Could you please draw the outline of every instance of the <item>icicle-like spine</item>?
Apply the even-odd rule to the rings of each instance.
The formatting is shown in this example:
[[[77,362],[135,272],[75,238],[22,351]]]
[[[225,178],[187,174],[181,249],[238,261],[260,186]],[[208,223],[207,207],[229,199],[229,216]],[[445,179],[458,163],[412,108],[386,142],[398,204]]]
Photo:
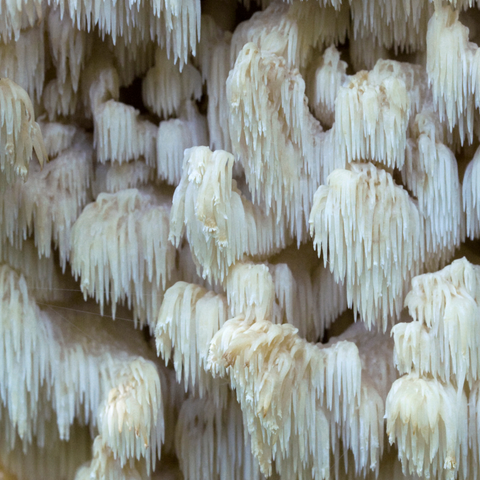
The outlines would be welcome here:
[[[432,90],[434,103],[441,122],[446,121],[450,132],[456,127],[462,144],[466,136],[469,144],[473,142],[473,121],[475,106],[474,102],[477,95],[478,73],[475,67],[478,63],[478,47],[468,42],[468,29],[459,22],[458,18],[459,12],[452,9],[450,4],[436,9],[428,24],[427,39],[427,73]]]
[[[347,63],[340,59],[340,53],[332,44],[324,53],[318,66],[315,70],[308,95],[310,104],[317,118],[321,121],[324,126],[330,127],[333,125],[335,117],[335,101],[340,87],[347,82],[348,77],[346,76]]]
[[[187,63],[181,72],[179,66],[174,64],[173,60],[167,58],[167,54],[164,50],[158,49],[155,56],[155,66],[150,69],[142,83],[142,97],[145,104],[151,111],[161,117],[168,117],[178,112],[183,102],[191,100],[199,100],[202,94],[202,81],[200,72],[191,65]]]
[[[39,125],[35,122],[33,106],[30,99],[24,90],[8,78],[1,78],[0,83],[0,171],[5,175],[7,182],[11,182],[18,176],[24,181],[28,172],[28,167],[34,150],[40,165],[48,160]]]
[[[141,358],[137,358],[128,363],[118,374],[114,381],[115,385],[108,393],[106,401],[101,410],[99,422],[101,435],[112,451],[114,458],[120,459],[120,466],[123,468],[131,458],[145,457],[148,472],[155,468],[155,464],[161,453],[161,446],[164,441],[164,418],[160,377],[154,364]]]
[[[324,144],[330,138],[330,134],[324,134],[319,121],[310,114],[305,93],[305,83],[297,69],[289,69],[284,57],[261,50],[253,43],[247,43],[240,52],[227,80],[227,97],[230,103],[230,132],[233,149],[244,167],[247,183],[254,202],[261,205],[279,221],[286,222],[291,234],[296,236],[298,242],[305,238],[307,221],[306,214],[309,210],[314,191],[320,183],[327,162],[323,162]]]
[[[275,295],[275,288],[272,277],[266,265],[257,265],[246,263],[238,263],[229,270],[226,282],[226,289],[229,307],[230,307],[230,316],[233,317],[243,314],[246,318],[253,318],[257,321],[264,319],[270,319],[273,314],[273,307]]]
[[[249,480],[261,480],[259,467],[251,452],[251,441],[242,421],[242,411],[231,394],[225,406],[219,409],[215,403],[208,399],[202,399],[190,398],[183,403],[176,428],[175,435],[176,452],[180,462],[184,475],[191,480],[234,478]],[[192,455],[192,451],[196,451],[196,455]]]
[[[155,170],[140,159],[136,161],[130,162],[120,164],[116,162],[109,164],[97,164],[95,171],[95,180],[92,186],[93,197],[95,198],[101,193],[116,193],[122,190],[134,188],[139,188],[154,181],[155,177]]]
[[[0,213],[1,237],[20,248],[25,238],[32,232],[40,256],[50,257],[52,250],[52,240],[60,255],[60,264],[64,270],[69,256],[71,227],[89,199],[89,189],[92,172],[92,162],[93,150],[90,145],[91,139],[81,133],[76,144],[65,150],[42,169],[37,164],[32,167],[26,182],[18,178],[12,185],[5,185],[1,176]]]
[[[477,441],[476,424],[476,391],[480,366],[480,358],[477,351],[476,341],[480,335],[478,318],[480,314],[480,266],[470,264],[465,258],[456,261],[439,272],[417,276],[412,281],[412,288],[404,301],[414,321],[410,323],[399,323],[391,330],[395,341],[395,362],[400,373],[408,373],[393,384],[388,396],[386,408],[387,432],[391,443],[396,442],[404,472],[427,476],[438,475],[440,479],[470,478],[468,467],[469,442],[475,450]],[[469,426],[467,416],[474,420]],[[467,391],[472,397],[467,399]]]
[[[236,183],[232,178],[233,156],[224,151],[211,152],[208,147],[194,147],[185,151],[182,179],[174,194],[170,220],[171,228],[169,238],[175,245],[179,245],[184,234],[189,242],[195,262],[202,269],[201,275],[205,278],[222,282],[227,274],[229,268],[245,255],[265,255],[286,245],[286,236],[284,223],[275,219],[272,215],[265,215],[261,209],[247,200],[236,188]]]
[[[380,60],[371,72],[362,71],[350,78],[350,83],[340,87],[335,102],[335,139],[337,147],[337,154],[345,157],[346,163],[365,160],[375,161],[383,164],[390,168],[401,168],[404,162],[408,123],[412,107],[410,96],[403,78],[403,66],[397,62]]]
[[[178,185],[182,177],[182,170],[185,150],[197,146],[204,146],[208,144],[208,140],[207,125],[204,117],[198,113],[196,106],[192,103],[188,102],[182,109],[180,118],[168,120],[160,122],[156,139],[156,157],[157,177],[165,180],[172,185]]]
[[[232,388],[236,390],[237,398],[242,408],[244,421],[252,438],[253,452],[260,464],[261,471],[268,476],[272,470],[272,457],[276,457],[276,467],[279,472],[292,476],[310,471],[315,478],[329,478],[328,450],[329,446],[328,422],[325,409],[331,410],[334,419],[344,418],[346,405],[357,405],[361,386],[361,366],[357,348],[352,342],[340,342],[330,348],[319,348],[298,337],[297,330],[290,324],[277,325],[265,320],[252,322],[240,316],[227,321],[213,338],[210,349],[209,363],[212,373],[218,372],[219,368],[225,368]],[[293,463],[289,459],[290,455],[299,460]]]
[[[467,236],[472,240],[480,235],[480,149],[477,150],[472,160],[468,165],[464,175],[462,188],[463,198],[463,208],[466,215],[466,224]]]
[[[30,98],[40,102],[44,85],[45,73],[45,31],[43,22],[27,30],[23,30],[19,38],[3,44],[0,41],[0,77],[6,77],[15,82],[26,90]]]
[[[437,117],[433,112],[431,104],[427,104],[415,118],[412,129],[412,135],[407,143],[405,163],[401,173],[405,184],[418,200],[418,207],[425,219],[425,236],[426,260],[429,270],[435,270],[444,266],[463,239],[462,230],[463,216],[461,204],[461,190],[458,173],[458,165],[454,154],[443,142],[443,132]]]
[[[416,373],[402,377],[393,384],[387,398],[386,408],[387,432],[391,443],[396,442],[405,475],[434,476],[440,475],[449,480],[455,478],[460,471],[460,477],[466,479],[467,466],[466,461],[468,449],[468,421],[467,398],[463,391],[459,392],[450,384],[445,384],[435,379],[419,377]]]
[[[328,177],[328,184],[319,188],[315,194],[310,220],[311,233],[319,255],[323,253],[324,265],[328,263],[337,283],[345,283],[348,305],[353,306],[369,329],[375,326],[385,331],[390,323],[399,316],[403,305],[403,299],[411,278],[421,271],[425,255],[423,218],[414,203],[403,188],[396,186],[390,174],[370,164],[351,164],[348,170],[336,170]]]
[[[98,107],[94,112],[94,143],[97,155],[97,160],[101,163],[112,161],[120,163],[126,162],[144,157],[148,164],[155,164],[155,149],[157,129],[153,123],[138,119],[139,111],[128,105],[113,100],[109,100]]]
[[[436,273],[420,275],[412,280],[412,288],[406,297],[405,302],[414,321],[406,324],[400,323],[391,330],[396,339],[395,350],[400,369],[407,372],[414,371],[431,374],[445,382],[456,380],[458,387],[462,387],[465,381],[471,383],[477,380],[480,373],[480,356],[477,352],[476,340],[480,335],[480,325],[478,321],[480,313],[480,267],[471,264],[465,259],[460,259]],[[428,351],[432,356],[426,358]]]
[[[208,353],[211,340],[227,319],[227,301],[224,295],[216,295],[197,285],[184,282],[178,282],[167,290],[154,329],[157,351],[167,364],[172,357],[177,382],[184,381],[185,389],[197,393],[202,397],[209,396],[217,405],[223,402],[226,391],[219,383],[214,381],[206,366]]]
[[[115,314],[116,304],[127,299],[129,306],[133,305],[135,318],[142,322],[152,322],[161,303],[164,291],[171,277],[175,262],[174,248],[168,241],[169,221],[169,206],[162,197],[133,189],[127,189],[114,194],[100,194],[95,201],[86,207],[72,229],[72,253],[71,262],[74,275],[81,278],[81,286],[85,296],[94,296],[101,308],[111,300],[113,317]],[[87,237],[85,232],[91,232]]]

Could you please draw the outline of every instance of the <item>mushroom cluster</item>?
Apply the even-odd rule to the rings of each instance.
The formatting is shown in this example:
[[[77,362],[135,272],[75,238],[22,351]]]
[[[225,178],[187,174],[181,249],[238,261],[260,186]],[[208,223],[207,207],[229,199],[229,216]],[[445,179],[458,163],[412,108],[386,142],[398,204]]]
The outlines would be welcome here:
[[[467,0],[0,0],[0,479],[33,480],[305,480],[408,479],[473,480],[480,479],[480,47],[480,5]]]

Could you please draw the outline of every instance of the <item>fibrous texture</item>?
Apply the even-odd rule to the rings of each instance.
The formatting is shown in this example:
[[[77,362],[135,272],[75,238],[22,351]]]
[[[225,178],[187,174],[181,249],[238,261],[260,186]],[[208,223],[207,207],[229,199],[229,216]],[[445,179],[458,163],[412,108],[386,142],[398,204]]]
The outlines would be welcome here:
[[[445,384],[436,379],[424,378],[411,374],[401,378],[394,383],[388,397],[386,414],[388,419],[387,428],[391,441],[395,439],[399,449],[399,455],[406,474],[415,473],[420,476],[447,478],[455,478],[458,470],[466,472],[466,455],[468,447],[467,415],[467,400],[463,391],[459,396],[453,385]],[[461,478],[466,478],[464,472]]]
[[[103,164],[97,164],[95,171],[95,180],[92,186],[92,193],[95,198],[101,193],[116,193],[123,190],[135,188],[140,188],[148,184],[154,180],[155,174],[155,170],[144,161],[140,160],[120,164],[116,162]]]
[[[412,323],[400,323],[391,330],[395,341],[394,359],[399,372],[407,374],[394,383],[388,395],[386,413],[389,439],[397,444],[404,471],[421,475],[438,476],[442,478],[468,478],[468,446],[471,441],[477,442],[476,422],[468,423],[468,415],[475,417],[477,409],[475,388],[478,382],[479,362],[475,340],[478,336],[480,304],[480,267],[470,264],[465,258],[454,262],[439,272],[421,275],[413,279],[412,288],[404,301],[413,319]],[[472,398],[469,414],[467,407],[469,394]]]
[[[41,2],[38,0],[29,0],[16,2],[12,2],[7,0],[3,0],[0,4],[0,11],[2,15],[0,19],[0,35],[3,42],[7,42],[13,39],[18,41],[22,29],[32,27],[41,20],[43,14]]]
[[[372,70],[379,59],[389,59],[391,56],[389,51],[384,45],[380,44],[374,34],[370,34],[365,32],[362,36],[358,36],[352,44],[350,50],[350,56],[351,64],[355,71],[368,70]]]
[[[376,1],[372,0],[363,1],[354,0],[350,2],[353,21],[353,38],[371,36],[378,45],[391,49],[407,51],[423,50],[425,46],[425,32],[428,20],[432,14],[433,8],[431,3],[420,0],[411,0],[390,2],[383,0]]]
[[[173,246],[168,242],[169,220],[169,205],[167,201],[154,193],[142,192],[136,189],[127,189],[114,194],[101,193],[94,202],[86,207],[74,225],[72,231],[72,268],[75,275],[81,277],[81,287],[84,295],[94,297],[103,310],[104,303],[111,303],[113,317],[118,303],[127,301],[129,307],[133,307],[136,320],[152,322],[154,315],[162,301],[163,293],[170,278],[175,260]]]
[[[74,26],[68,17],[62,15],[59,9],[55,10],[51,10],[48,19],[48,30],[50,35],[49,39],[53,62],[56,68],[57,78],[60,84],[70,83],[75,93],[78,89],[80,78],[80,72],[84,68],[85,62],[91,51],[91,40],[85,31],[80,30]]]
[[[275,325],[267,320],[248,321],[242,315],[228,321],[212,339],[209,368],[218,375],[225,369],[242,408],[245,426],[252,440],[252,451],[259,462],[261,471],[267,475],[271,475],[273,459],[277,471],[282,475],[299,478],[309,478],[309,472],[315,478],[329,478],[330,470],[329,449],[339,450],[340,441],[345,450],[352,450],[356,472],[374,469],[382,450],[383,402],[392,378],[391,374],[381,375],[383,380],[372,381],[362,373],[363,363],[367,373],[374,365],[368,358],[368,352],[362,360],[354,342],[341,339],[327,346],[310,344],[301,339],[290,325]],[[365,343],[365,335],[358,333],[345,338]],[[335,445],[330,446],[330,431]],[[386,357],[392,353],[387,345]]]
[[[233,34],[231,56],[234,61],[246,43],[253,42],[260,50],[281,56],[285,59],[289,67],[295,66],[300,67],[304,66],[311,54],[311,49],[316,47],[344,41],[348,26],[348,9],[341,7],[341,2],[333,1],[329,5],[321,6],[319,2],[309,2],[303,6],[298,2],[276,2],[272,2],[264,11],[254,14],[250,20],[239,25]]]
[[[114,458],[120,460],[120,465],[123,469],[129,457],[145,457],[148,469],[155,467],[156,455],[161,456],[161,445],[164,440],[164,427],[162,397],[160,377],[154,364],[139,358],[131,361],[120,369],[116,375],[113,388],[108,392],[108,396],[99,413],[100,435],[111,450]]]
[[[116,461],[110,448],[103,441],[102,436],[97,436],[93,446],[93,458],[89,465],[84,465],[78,469],[75,476],[75,480],[86,480],[90,478],[101,478],[107,480],[125,480],[129,479],[134,480],[140,480],[141,478],[140,474],[136,468],[129,465],[123,467]]]
[[[357,347],[361,365],[361,392],[357,401],[344,406],[343,417],[337,418],[335,423],[331,427],[337,438],[334,452],[339,450],[339,443],[341,443],[344,451],[348,449],[353,453],[354,465],[350,465],[344,459],[344,467],[347,472],[350,468],[356,476],[368,477],[368,470],[372,476],[376,476],[381,469],[379,461],[383,454],[384,442],[384,419],[385,403],[389,388],[397,377],[392,360],[392,350],[393,346],[387,335],[376,332],[368,332],[363,324],[358,323],[348,328],[343,334],[332,339],[328,344],[334,346],[338,343],[349,342]]]
[[[1,78],[0,83],[0,171],[10,184],[17,176],[24,180],[28,172],[29,163],[34,150],[41,166],[48,159],[45,150],[39,125],[35,121],[34,110],[30,99],[25,91],[19,86],[7,78]]]
[[[170,221],[171,226],[170,237],[178,246],[184,234],[190,244],[195,262],[202,270],[202,274],[205,278],[223,280],[229,267],[245,255],[267,255],[286,244],[286,236],[285,227],[271,215],[264,214],[262,209],[248,201],[236,187],[236,182],[232,178],[233,156],[227,152],[221,151],[212,152],[205,146],[186,150],[181,181],[174,195]]]
[[[244,431],[243,427],[241,410],[234,398],[230,398],[225,407],[220,408],[213,402],[208,400],[191,398],[183,403],[176,429],[175,436],[176,450],[182,470],[188,479],[199,480],[233,478],[241,480],[255,480],[264,478],[260,473],[259,467],[251,452],[250,440]],[[192,450],[198,453],[194,456],[190,455]]]
[[[62,151],[42,169],[37,163],[33,165],[25,182],[20,179],[9,185],[5,183],[4,177],[0,177],[2,188],[0,195],[0,224],[2,228],[2,238],[20,248],[27,235],[33,234],[39,255],[49,257],[52,251],[52,240],[60,255],[60,264],[64,270],[70,251],[71,229],[90,197],[89,190],[92,174],[93,151],[90,138],[81,131],[71,146]]]
[[[120,91],[119,76],[114,66],[112,57],[104,47],[94,57],[85,71],[81,87],[82,103],[88,115],[93,117],[94,125],[94,143],[98,161],[103,164],[108,161],[122,163],[143,158],[150,165],[155,165],[155,148],[157,132],[157,128],[155,124],[140,116],[140,111],[132,106],[119,101]]]
[[[46,151],[49,157],[52,158],[56,157],[59,153],[73,145],[75,138],[79,133],[79,128],[74,125],[65,124],[58,122],[42,122],[39,123],[43,138]]]
[[[327,267],[322,264],[316,268],[313,274],[312,285],[312,292],[314,303],[313,309],[315,321],[311,323],[315,333],[315,338],[319,338],[347,308],[347,299],[345,285],[341,283],[336,282],[334,276]],[[307,333],[306,338],[311,338]]]
[[[158,49],[155,56],[155,66],[150,69],[142,83],[142,94],[144,102],[152,112],[162,117],[167,117],[178,111],[183,101],[193,99],[198,99],[201,97],[202,89],[201,75],[199,71],[189,64],[181,71],[167,55],[163,49]]]
[[[0,0],[0,480],[45,480],[479,480],[480,453],[480,242],[480,96],[480,0],[10,0]]]
[[[480,366],[475,340],[477,336],[480,293],[480,269],[465,259],[457,260],[439,272],[418,276],[412,282],[412,289],[404,300],[414,321],[410,323],[401,323],[394,327],[392,332],[396,341],[396,360],[401,373],[415,370],[422,374],[431,374],[445,381],[455,380],[461,389],[465,381],[471,383],[476,381]]]
[[[406,158],[402,173],[406,185],[418,199],[418,207],[425,219],[426,251],[427,263],[432,270],[443,266],[460,244],[463,234],[462,230],[463,216],[461,201],[461,190],[458,172],[458,168],[454,153],[443,143],[443,131],[430,105],[416,115],[413,125],[411,137],[408,141],[406,149]]]
[[[156,157],[157,177],[172,185],[178,185],[182,178],[184,154],[185,150],[195,146],[208,145],[207,125],[204,117],[200,115],[196,107],[192,103],[188,102],[182,107],[178,118],[167,120],[160,122],[157,134],[156,143]]]
[[[45,70],[45,34],[43,23],[39,23],[33,27],[23,32],[18,40],[13,39],[5,43],[0,42],[0,76],[9,78],[26,90],[28,94],[32,99],[39,100],[44,86]]]
[[[480,235],[480,150],[477,149],[477,151],[468,166],[465,172],[462,191],[463,195],[463,205],[466,216],[466,223],[467,235],[472,239]]]
[[[276,294],[274,282],[268,267],[262,264],[256,265],[249,263],[237,263],[230,268],[225,287],[230,309],[230,318],[243,314],[248,318],[253,318],[257,320],[269,319],[273,317],[274,313],[274,302]]]
[[[147,470],[155,465],[155,457],[160,455],[160,445],[163,440],[163,415],[159,372],[151,360],[139,358],[138,354],[142,349],[142,342],[138,336],[122,339],[126,331],[101,328],[97,320],[84,313],[76,314],[67,309],[49,307],[43,312],[29,295],[25,279],[6,265],[0,267],[0,281],[2,288],[1,328],[3,340],[1,370],[2,379],[0,392],[2,403],[8,413],[7,423],[25,444],[31,443],[46,427],[49,415],[44,412],[54,412],[60,439],[69,440],[71,424],[77,416],[83,424],[99,425],[105,447],[112,451],[115,462],[121,467],[132,458],[145,457]]]
[[[207,117],[209,128],[209,146],[214,150],[221,150],[232,151],[229,127],[229,118],[230,106],[227,99],[226,84],[230,69],[230,61],[231,33],[223,30],[217,26],[211,17],[202,15],[202,38],[199,44],[199,61],[203,80],[206,82],[208,97]]]
[[[64,12],[69,15],[78,28],[89,31],[96,26],[103,35],[107,34],[111,35],[114,41],[119,37],[126,37],[129,43],[137,43],[144,44],[150,39],[165,47],[182,64],[187,61],[189,52],[195,53],[195,49],[200,25],[200,2],[196,0],[182,0],[178,2],[168,1],[158,1],[140,6],[126,1],[114,2],[88,1],[68,2],[61,0],[56,0],[52,3],[58,6],[63,17]]]
[[[317,189],[310,218],[311,232],[319,254],[323,254],[324,262],[328,262],[337,282],[345,282],[347,289],[347,302],[358,312],[369,328],[376,326],[385,331],[392,320],[398,317],[403,306],[404,292],[411,278],[419,272],[425,255],[423,219],[417,207],[403,188],[396,185],[391,175],[371,164],[352,164],[348,170],[336,170],[328,177],[328,184]]]
[[[336,153],[345,158],[347,162],[370,160],[382,163],[391,168],[401,168],[404,162],[408,123],[411,111],[417,109],[415,103],[419,101],[418,82],[414,82],[415,76],[419,76],[419,71],[410,65],[397,62],[380,60],[370,72],[362,71],[351,77],[350,82],[340,87],[335,102],[335,137]]]
[[[46,257],[39,257],[37,248],[34,243],[33,239],[28,239],[22,243],[21,248],[16,248],[8,242],[0,245],[0,261],[9,265],[24,276],[31,296],[40,302],[47,301],[59,301],[65,298],[65,291],[62,290],[66,285],[67,280],[61,276],[61,272],[60,267],[56,264],[54,256]]]
[[[247,261],[237,263],[230,268],[225,284],[231,318],[243,314],[246,318],[269,319],[274,323],[289,323],[298,329],[300,336],[310,341],[315,341],[322,337],[328,327],[347,307],[345,289],[342,284],[337,284],[329,270],[320,265],[310,274],[305,269],[307,262],[295,249],[287,249],[273,259],[275,263],[257,264]]]
[[[290,232],[296,235],[299,240],[305,238],[307,214],[311,207],[311,198],[324,175],[322,158],[323,150],[328,150],[330,136],[323,133],[320,123],[309,113],[305,96],[305,84],[298,71],[289,69],[284,57],[261,50],[250,42],[243,47],[227,80],[227,96],[231,104],[230,127],[233,151],[237,152],[244,167],[247,181],[254,201],[264,205],[266,210],[278,218],[287,219]]]
[[[212,371],[227,367],[231,385],[236,391],[243,412],[246,428],[252,437],[252,447],[263,474],[272,475],[272,457],[277,459],[276,469],[281,473],[303,477],[307,471],[312,470],[316,478],[329,478],[329,434],[327,418],[323,406],[335,404],[338,411],[340,396],[347,395],[346,402],[353,399],[358,392],[360,376],[359,365],[337,364],[339,378],[335,384],[325,376],[326,356],[322,350],[299,339],[293,326],[272,325],[269,321],[247,322],[241,316],[228,321],[213,339],[210,361]],[[275,392],[279,392],[280,396],[277,401],[273,401]],[[306,428],[307,420],[311,426]],[[276,365],[282,365],[281,370]]]
[[[224,295],[217,295],[197,285],[184,282],[178,282],[167,290],[159,315],[154,327],[154,333],[158,352],[167,364],[171,357],[178,381],[183,380],[186,389],[196,392],[203,398],[208,393],[219,401],[220,389],[206,368],[209,348],[211,340],[227,319],[227,301]]]
[[[148,163],[154,163],[155,147],[155,141],[157,130],[153,123],[139,119],[139,111],[133,107],[114,100],[109,100],[95,109],[94,118],[95,145],[98,161],[102,163],[109,161],[121,163],[126,162],[144,157]]]
[[[348,64],[340,59],[340,53],[333,45],[326,49],[320,60],[318,65],[313,73],[313,78],[309,84],[311,91],[308,92],[309,101],[316,117],[326,126],[331,127],[334,122],[335,116],[335,103],[339,88],[349,80],[346,72]]]
[[[478,52],[478,48],[475,44],[468,42],[468,29],[458,20],[458,11],[453,10],[450,6],[445,6],[435,10],[429,22],[427,37],[427,71],[432,88],[433,98],[439,115],[440,121],[445,122],[449,130],[458,129],[458,134],[462,143],[466,137],[470,144],[473,140],[473,128],[474,112],[479,104],[476,95],[479,77],[477,64],[480,59]]]
[[[45,87],[43,91],[43,104],[47,114],[47,118],[51,121],[55,121],[62,117],[68,116],[72,116],[75,112],[78,106],[78,97],[71,84],[61,84],[58,79],[52,79]]]

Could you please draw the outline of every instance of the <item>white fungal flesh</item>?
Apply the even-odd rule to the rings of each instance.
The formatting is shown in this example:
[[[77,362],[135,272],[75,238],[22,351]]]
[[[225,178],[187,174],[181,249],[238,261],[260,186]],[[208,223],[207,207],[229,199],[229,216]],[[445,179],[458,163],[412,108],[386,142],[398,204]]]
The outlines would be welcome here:
[[[166,48],[182,65],[187,62],[189,53],[195,54],[195,49],[200,26],[200,0],[182,0],[178,1],[166,0],[160,0],[140,6],[134,2],[93,0],[83,0],[72,2],[66,2],[62,0],[54,0],[53,5],[60,9],[61,15],[68,14],[77,28],[89,32],[97,25],[102,35],[110,34],[115,42],[117,37],[126,37],[130,43],[143,43],[150,39],[155,41]]]
[[[408,51],[423,50],[425,46],[425,34],[427,23],[433,12],[433,7],[432,3],[419,0],[411,0],[390,2],[383,0],[376,1],[372,0],[361,1],[353,0],[350,3],[353,22],[353,39],[369,35],[373,36],[377,44],[389,49],[393,48],[397,51]]]
[[[230,317],[234,317],[238,315],[244,314],[247,319],[253,318],[257,321],[271,318],[273,313],[275,294],[275,288],[273,279],[266,265],[255,265],[247,263],[238,263],[231,267],[227,277],[226,286],[226,290],[230,312]]]
[[[185,401],[180,412],[175,434],[176,452],[178,456],[182,471],[190,480],[220,480],[224,478],[233,478],[245,480],[257,480],[264,478],[260,473],[258,464],[252,456],[248,433],[243,431],[242,412],[234,398],[230,398],[226,406],[221,409],[210,400],[192,398]]]
[[[73,145],[75,136],[80,130],[73,125],[69,125],[56,122],[39,122],[44,142],[45,148],[49,157],[52,158],[56,157],[59,153]]]
[[[172,60],[168,58],[166,52],[162,49],[158,49],[155,55],[155,66],[148,71],[142,83],[142,96],[145,104],[153,112],[161,117],[167,117],[179,111],[182,102],[192,99],[198,100],[202,94],[201,73],[190,64],[185,65],[182,71]]]
[[[56,158],[41,169],[39,165],[35,165],[31,168],[28,178],[25,182],[19,179],[9,185],[5,185],[4,179],[0,178],[2,189],[0,196],[0,225],[2,225],[2,237],[20,248],[27,235],[33,233],[39,256],[50,257],[52,250],[52,241],[59,251],[61,268],[64,269],[69,256],[71,245],[71,229],[89,198],[89,186],[91,181],[93,152],[90,138],[81,133],[72,147],[64,150]]]
[[[266,480],[478,480],[480,456],[480,244],[480,0],[85,0],[0,0],[0,480]]]
[[[170,238],[178,246],[185,232],[195,260],[202,269],[202,277],[222,281],[231,265],[243,258],[244,254],[267,254],[285,245],[286,232],[281,222],[277,222],[272,215],[265,215],[259,207],[251,203],[238,191],[232,178],[233,156],[225,151],[212,152],[206,147],[197,147],[186,150],[181,181],[175,192],[170,219]]]
[[[331,410],[335,420],[342,418],[348,404],[353,404],[358,400],[361,386],[361,367],[357,349],[353,343],[341,342],[330,348],[322,349],[299,338],[291,325],[277,325],[265,320],[249,321],[240,316],[227,321],[212,340],[209,359],[211,372],[218,374],[225,368],[232,388],[236,390],[246,425],[251,436],[253,453],[259,462],[261,471],[268,476],[272,471],[272,457],[276,459],[276,467],[280,474],[295,475],[311,471],[316,478],[329,478],[328,452],[329,448],[329,432],[325,409]]]
[[[472,160],[467,167],[464,176],[462,189],[463,195],[463,207],[466,214],[466,224],[467,234],[469,238],[474,239],[480,235],[480,150],[477,150]]]
[[[104,164],[97,164],[95,171],[95,180],[92,186],[92,193],[95,198],[101,193],[116,193],[122,190],[134,188],[140,188],[149,183],[153,182],[155,175],[155,170],[147,164],[142,159],[134,161],[120,164],[116,162]]]
[[[390,323],[400,315],[406,290],[412,277],[419,272],[425,256],[423,218],[415,205],[403,188],[396,186],[391,175],[371,164],[354,163],[346,170],[336,170],[329,176],[328,184],[319,188],[315,194],[310,220],[311,232],[319,255],[323,254],[324,262],[334,274],[335,280],[346,284],[348,305],[353,306],[369,329],[375,326],[385,331]]]
[[[147,471],[155,467],[156,460],[161,454],[161,446],[164,441],[164,418],[160,377],[154,364],[138,357],[119,370],[113,382],[113,386],[99,412],[100,435],[111,450],[115,459],[119,459],[122,468],[127,464],[127,460],[132,457],[136,458],[145,457],[147,467]]]
[[[4,43],[0,42],[0,77],[6,77],[13,81],[26,90],[30,98],[34,99],[38,101],[41,97],[44,84],[45,74],[45,30],[42,22],[24,31],[18,39],[12,39],[8,42]]]
[[[0,280],[2,287],[1,329],[3,342],[0,396],[8,412],[9,421],[22,440],[32,442],[32,434],[42,432],[45,420],[39,410],[45,402],[51,401],[55,412],[60,439],[69,440],[70,427],[75,417],[81,416],[95,425],[97,416],[106,444],[114,453],[122,466],[132,454],[146,457],[148,470],[160,453],[160,446],[163,440],[163,415],[159,373],[152,362],[138,357],[142,344],[137,334],[125,340],[125,329],[112,330],[98,325],[98,320],[83,313],[72,314],[72,309],[50,308],[42,312],[29,296],[25,279],[3,264],[0,269]],[[140,440],[135,432],[142,432]],[[90,335],[84,334],[86,328]]]
[[[343,85],[339,88],[335,101],[335,138],[337,154],[345,158],[347,163],[369,159],[383,164],[391,168],[395,167],[401,168],[404,164],[408,122],[411,112],[415,107],[415,92],[410,92],[411,77],[415,75],[415,69],[409,65],[396,62],[379,60],[371,72],[362,71],[350,78],[350,82]]]
[[[105,303],[111,302],[112,315],[115,316],[117,303],[127,301],[129,306],[133,306],[136,318],[142,323],[152,321],[160,305],[175,262],[174,248],[168,241],[169,221],[169,204],[156,194],[143,193],[135,189],[127,189],[114,194],[100,194],[95,201],[85,208],[73,227],[72,232],[71,262],[74,275],[81,278],[81,287],[85,297],[94,296],[102,310]],[[85,231],[90,231],[87,242],[84,236]]]
[[[453,10],[449,5],[436,9],[429,22],[427,36],[427,71],[432,88],[433,97],[441,122],[445,122],[451,132],[454,127],[458,127],[460,138],[462,142],[466,136],[471,144],[473,136],[474,91],[476,90],[476,77],[477,47],[468,42],[468,29],[458,21],[458,12]],[[444,53],[448,52],[448,56]]]
[[[155,162],[155,149],[157,130],[153,123],[138,119],[139,112],[135,108],[113,100],[109,100],[98,107],[94,113],[94,139],[98,161],[102,163],[109,161],[121,163],[144,157],[149,165]]]
[[[419,371],[423,374],[431,374],[445,381],[456,379],[458,386],[462,387],[465,381],[471,383],[477,380],[480,369],[480,359],[478,355],[475,340],[479,336],[480,292],[480,268],[469,263],[465,258],[454,262],[440,271],[432,274],[425,274],[412,279],[412,289],[408,294],[404,302],[415,322],[398,324],[392,331],[395,338],[396,357],[401,372]]]
[[[60,84],[71,83],[72,89],[76,92],[78,88],[80,79],[80,72],[84,68],[86,60],[90,54],[92,46],[91,40],[85,31],[79,30],[70,20],[67,16],[63,16],[58,8],[57,10],[51,10],[48,16],[48,29],[50,37],[49,42],[52,55],[52,59],[55,65],[57,74],[57,78]]]
[[[464,471],[460,478],[465,478],[468,442],[467,420],[468,416],[466,396],[464,392],[458,393],[451,384],[445,384],[436,379],[424,378],[413,373],[402,377],[393,384],[388,396],[386,405],[387,431],[390,442],[396,442],[405,475],[414,473],[420,476],[453,479],[458,473]]]
[[[41,19],[43,14],[42,9],[42,2],[38,0],[23,0],[17,1],[5,0],[1,0],[0,5],[0,10],[2,14],[0,17],[0,37],[2,42],[6,43],[12,40],[19,40],[21,31],[38,24]]]
[[[178,282],[166,291],[164,300],[154,327],[154,332],[157,350],[167,364],[171,357],[178,382],[183,379],[185,388],[198,393],[202,397],[209,396],[220,403],[225,392],[206,369],[208,353],[211,340],[227,319],[227,301],[224,295],[216,295],[197,285],[184,282]]]
[[[29,164],[34,150],[41,165],[48,160],[39,125],[35,122],[32,104],[25,90],[7,78],[1,78],[0,83],[0,171],[9,183],[18,177],[24,180],[28,172]]]
[[[182,109],[180,117],[175,119],[167,120],[160,122],[156,138],[156,157],[157,177],[162,179],[172,185],[177,185],[181,182],[184,154],[185,150],[195,146],[208,145],[207,125],[203,116],[199,114],[195,106],[188,102]]]
[[[455,250],[460,244],[462,237],[462,219],[461,192],[459,180],[457,163],[453,152],[442,142],[443,138],[442,132],[430,107],[427,107],[415,117],[412,137],[408,142],[406,150],[406,160],[402,173],[405,183],[412,191],[418,200],[418,206],[425,218],[426,250],[427,262],[429,269],[434,270],[444,265],[452,256]]]
[[[340,88],[348,79],[346,72],[347,67],[347,63],[340,59],[340,53],[333,45],[326,49],[322,56],[319,64],[314,73],[314,77],[312,89],[308,94],[309,99],[315,115],[324,125],[331,127],[334,122],[335,116],[335,101]]]
[[[327,157],[328,134],[323,134],[321,124],[309,113],[305,93],[305,84],[298,71],[289,69],[283,57],[261,51],[252,43],[247,43],[238,55],[235,65],[227,80],[227,96],[231,104],[230,129],[233,150],[237,152],[245,171],[246,179],[254,202],[258,202],[279,219],[287,219],[289,229],[300,241],[306,234],[307,213],[311,207],[311,199],[324,173],[322,166],[323,155]],[[268,79],[275,71],[275,81]]]

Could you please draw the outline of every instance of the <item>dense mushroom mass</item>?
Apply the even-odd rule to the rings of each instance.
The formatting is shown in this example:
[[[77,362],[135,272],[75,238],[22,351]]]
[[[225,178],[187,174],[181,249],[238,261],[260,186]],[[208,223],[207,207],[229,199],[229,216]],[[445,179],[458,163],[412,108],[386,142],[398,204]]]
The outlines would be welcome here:
[[[480,6],[467,0],[0,0],[0,479],[33,480],[231,480],[480,479],[480,47]]]

